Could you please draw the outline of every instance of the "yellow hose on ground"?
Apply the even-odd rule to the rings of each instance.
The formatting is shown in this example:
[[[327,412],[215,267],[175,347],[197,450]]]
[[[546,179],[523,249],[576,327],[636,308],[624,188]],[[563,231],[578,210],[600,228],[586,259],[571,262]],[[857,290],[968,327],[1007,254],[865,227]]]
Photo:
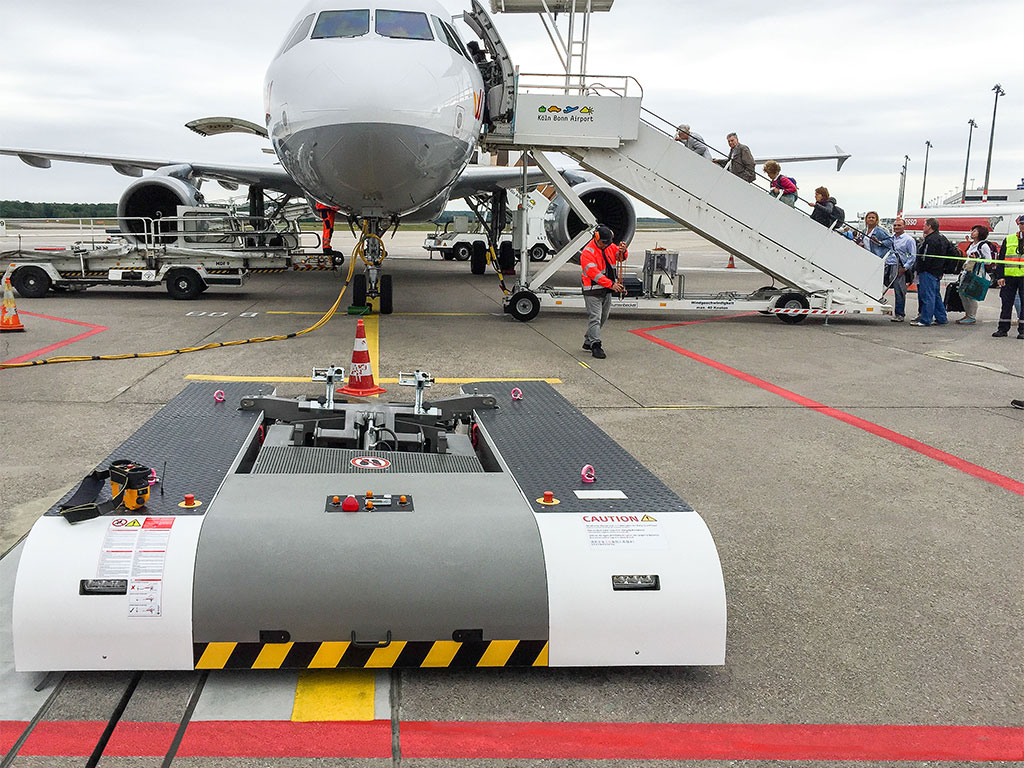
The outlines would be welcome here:
[[[287,334],[211,343],[205,345],[152,352],[128,353],[112,355],[78,356],[60,356],[38,360],[7,364],[0,363],[0,369],[24,368],[49,364],[162,357],[232,346],[284,340],[301,336],[312,332],[320,328],[330,320],[336,312],[352,279],[357,258],[362,259],[364,238],[360,238],[350,257],[350,265],[347,277],[334,303],[316,323],[300,331]]]

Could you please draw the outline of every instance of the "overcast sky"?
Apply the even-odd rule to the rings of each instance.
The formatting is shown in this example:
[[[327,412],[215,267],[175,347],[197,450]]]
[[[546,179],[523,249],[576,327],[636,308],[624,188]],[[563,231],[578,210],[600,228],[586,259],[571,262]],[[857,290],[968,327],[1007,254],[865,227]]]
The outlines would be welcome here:
[[[688,122],[712,145],[725,147],[725,134],[735,130],[757,155],[831,152],[836,143],[853,155],[840,174],[829,161],[789,166],[806,198],[819,183],[828,186],[849,214],[874,208],[889,216],[895,213],[902,156],[911,156],[905,206],[920,203],[925,140],[932,142],[928,171],[928,198],[960,188],[963,177],[969,118],[976,119],[969,177],[983,182],[996,81],[1007,91],[999,102],[990,188],[1015,187],[1024,175],[1024,58],[1012,41],[1024,27],[1023,0],[864,0],[858,3],[765,2],[750,0],[689,3],[672,0],[618,0],[610,13],[596,14],[591,26],[590,73],[631,74],[643,84],[645,107],[675,123]],[[262,139],[242,136],[199,137],[183,127],[185,122],[202,116],[238,116],[262,124],[262,83],[266,67],[303,3],[286,0],[131,2],[124,0],[53,0],[31,4],[0,0],[0,145],[157,158],[265,164],[273,159],[261,152]],[[31,168],[15,158],[0,157],[0,199],[115,202],[128,180],[106,167],[56,163],[47,171]],[[498,15],[495,20],[517,65],[525,72],[558,71],[558,61],[537,16]],[[444,0],[454,14],[469,6]]]

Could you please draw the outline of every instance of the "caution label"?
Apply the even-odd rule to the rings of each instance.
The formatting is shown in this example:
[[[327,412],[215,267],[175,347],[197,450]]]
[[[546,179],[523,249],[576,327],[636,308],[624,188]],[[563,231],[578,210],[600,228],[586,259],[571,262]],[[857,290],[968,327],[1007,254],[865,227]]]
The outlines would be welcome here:
[[[662,550],[668,548],[667,542],[659,522],[654,516],[648,514],[638,515],[582,515],[581,520],[589,544],[592,548],[635,550]]]
[[[97,572],[97,579],[124,579],[128,581],[128,617],[157,618],[162,615],[162,584],[168,544],[174,521],[174,517],[147,517],[143,519],[131,517],[119,517],[111,520],[104,537]]]

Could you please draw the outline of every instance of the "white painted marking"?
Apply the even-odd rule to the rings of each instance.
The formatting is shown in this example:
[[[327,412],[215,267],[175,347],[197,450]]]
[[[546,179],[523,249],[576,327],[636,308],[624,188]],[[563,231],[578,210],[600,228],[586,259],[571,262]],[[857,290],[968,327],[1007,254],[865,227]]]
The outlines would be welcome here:
[[[627,499],[626,494],[620,490],[575,490],[574,493],[578,499]]]

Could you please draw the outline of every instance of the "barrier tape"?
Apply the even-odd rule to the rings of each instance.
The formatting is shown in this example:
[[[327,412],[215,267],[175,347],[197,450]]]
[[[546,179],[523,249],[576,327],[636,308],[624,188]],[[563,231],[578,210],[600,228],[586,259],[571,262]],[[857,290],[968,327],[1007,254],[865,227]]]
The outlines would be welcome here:
[[[329,642],[286,642],[282,643],[232,642],[195,643],[193,647],[195,669],[324,669],[347,668],[466,668],[489,667],[548,667],[548,642],[544,640],[493,640],[489,641],[392,641],[380,647],[343,641]]]
[[[830,316],[847,314],[848,310],[829,310],[815,309],[793,308],[771,308],[764,311],[774,314],[801,315],[825,315]]]

